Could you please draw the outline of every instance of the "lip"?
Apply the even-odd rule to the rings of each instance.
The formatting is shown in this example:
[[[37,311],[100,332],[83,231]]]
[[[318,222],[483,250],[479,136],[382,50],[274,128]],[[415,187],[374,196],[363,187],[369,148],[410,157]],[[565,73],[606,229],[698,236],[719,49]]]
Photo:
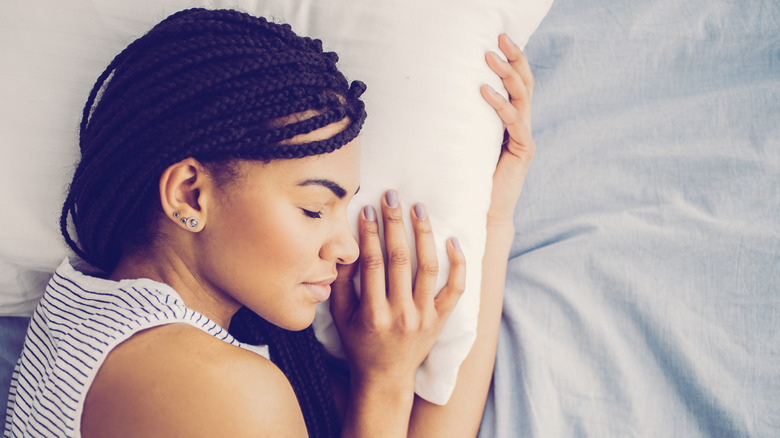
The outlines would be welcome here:
[[[304,282],[303,284],[312,294],[319,302],[324,302],[329,298],[331,291],[331,285],[335,280],[335,276],[325,280],[313,282]]]

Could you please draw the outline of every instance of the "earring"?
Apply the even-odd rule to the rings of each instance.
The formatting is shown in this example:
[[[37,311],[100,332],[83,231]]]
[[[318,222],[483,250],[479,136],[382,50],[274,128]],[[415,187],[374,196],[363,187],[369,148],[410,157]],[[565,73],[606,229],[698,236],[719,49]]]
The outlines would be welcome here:
[[[178,212],[174,212],[173,215],[174,218],[180,219],[181,223],[185,224],[189,229],[193,229],[197,227],[199,223],[199,221],[194,217],[190,218],[182,217],[180,218],[180,213]]]
[[[199,223],[196,217],[188,218],[183,218],[185,217],[181,218],[182,223],[185,223],[186,227],[190,229],[195,229],[198,225]]]

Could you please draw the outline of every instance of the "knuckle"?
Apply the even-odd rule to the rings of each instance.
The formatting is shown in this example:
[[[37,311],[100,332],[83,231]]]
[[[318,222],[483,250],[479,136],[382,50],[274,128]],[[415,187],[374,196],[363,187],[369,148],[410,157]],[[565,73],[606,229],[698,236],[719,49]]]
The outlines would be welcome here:
[[[521,83],[519,84],[523,84],[523,78],[520,72],[515,68],[511,68],[511,70],[508,75],[509,79]]]
[[[457,297],[462,296],[465,291],[465,283],[464,279],[457,279],[457,280],[448,285],[448,293],[449,293]]]
[[[365,329],[369,332],[378,333],[382,332],[386,332],[390,326],[390,319],[383,314],[374,314],[367,318],[364,322]]]
[[[378,236],[379,234],[378,224],[376,222],[370,221],[372,222],[365,222],[363,227],[362,230],[365,236],[373,237],[374,236]]]
[[[408,250],[400,248],[394,249],[389,252],[389,259],[391,264],[398,265],[408,265],[410,262],[410,254]]]
[[[506,129],[512,134],[517,135],[517,131],[524,129],[524,123],[521,117],[518,115],[509,119],[505,121],[506,125]],[[517,141],[514,136],[510,135],[513,140]]]
[[[525,163],[526,164],[532,160],[535,154],[536,146],[535,148],[535,143],[532,139],[522,142],[518,142],[514,144],[510,144],[508,147],[508,152],[519,159],[521,163]]]
[[[438,263],[434,261],[435,262],[427,261],[429,262],[421,263],[420,268],[421,272],[425,275],[436,277],[439,273],[439,268]]]
[[[417,235],[417,239],[423,238],[427,238],[433,234],[432,227],[430,223],[426,221],[418,221],[416,228]]]
[[[383,257],[379,254],[368,254],[361,257],[361,263],[362,267],[366,270],[378,270],[383,269],[383,263],[384,265]]]
[[[388,211],[385,215],[384,219],[386,225],[389,224],[402,224],[403,222],[401,215],[394,211]]]
[[[396,324],[399,330],[400,331],[405,334],[412,334],[420,331],[420,326],[421,326],[419,318],[412,312],[404,311],[399,314],[396,318]]]
[[[520,92],[516,93],[511,96],[511,101],[516,104],[521,103],[526,104],[530,102],[530,93],[528,87],[522,86]]]
[[[437,321],[432,315],[431,317],[425,318],[422,321],[420,325],[420,330],[427,333],[431,332],[436,330],[437,326]]]

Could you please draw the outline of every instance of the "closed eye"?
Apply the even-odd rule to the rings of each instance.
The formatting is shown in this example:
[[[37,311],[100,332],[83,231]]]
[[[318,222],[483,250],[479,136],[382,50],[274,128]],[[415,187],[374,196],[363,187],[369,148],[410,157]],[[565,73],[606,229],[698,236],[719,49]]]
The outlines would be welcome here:
[[[312,211],[304,209],[301,209],[306,216],[310,218],[318,219],[321,218],[322,211]]]

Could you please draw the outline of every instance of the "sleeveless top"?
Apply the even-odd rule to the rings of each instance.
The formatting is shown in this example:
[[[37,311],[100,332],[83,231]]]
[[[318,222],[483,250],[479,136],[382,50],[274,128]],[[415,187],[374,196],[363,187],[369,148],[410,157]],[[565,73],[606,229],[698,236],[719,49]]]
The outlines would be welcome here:
[[[111,350],[128,338],[142,330],[170,323],[185,323],[200,329],[225,342],[269,357],[267,346],[250,346],[236,341],[226,330],[200,313],[186,307],[180,296],[170,286],[148,279],[126,280],[116,282],[91,276],[74,269],[70,262],[79,263],[78,259],[66,259],[55,272],[32,317],[21,356],[13,374],[9,395],[4,437],[80,437],[80,422],[86,396],[99,368]]]

